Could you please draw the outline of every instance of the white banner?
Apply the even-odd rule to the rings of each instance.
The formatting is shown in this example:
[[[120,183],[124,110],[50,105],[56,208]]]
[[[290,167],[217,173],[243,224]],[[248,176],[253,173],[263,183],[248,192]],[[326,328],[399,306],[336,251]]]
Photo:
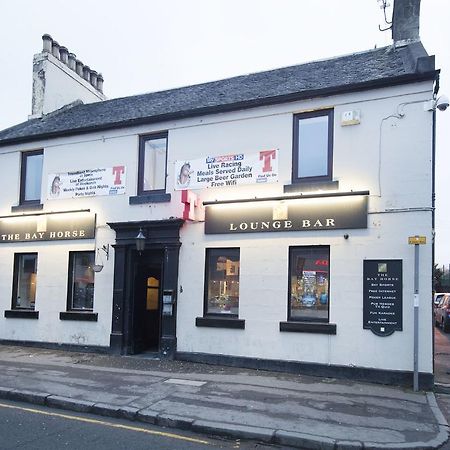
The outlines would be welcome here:
[[[126,190],[126,173],[125,166],[122,165],[109,168],[100,168],[80,170],[71,172],[57,173],[49,174],[48,178],[47,193],[47,199],[58,199],[88,197],[97,196],[125,194]]]
[[[194,189],[199,189],[215,187],[223,187],[247,184],[270,183],[278,181],[278,150],[274,149],[270,150],[265,150],[252,154],[234,154],[190,160],[175,161],[175,190]]]

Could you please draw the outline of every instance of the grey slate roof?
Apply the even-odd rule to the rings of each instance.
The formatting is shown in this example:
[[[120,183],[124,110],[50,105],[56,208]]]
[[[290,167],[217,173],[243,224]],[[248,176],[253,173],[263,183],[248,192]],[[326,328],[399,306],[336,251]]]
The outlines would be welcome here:
[[[42,118],[29,120],[0,132],[0,146],[40,139],[147,123],[152,123],[164,120],[228,111],[327,95],[342,92],[380,87],[386,85],[435,78],[437,73],[434,69],[434,58],[427,55],[420,42],[396,49],[391,46],[359,53],[299,65],[164,91],[115,99],[85,105],[81,104],[52,113]]]

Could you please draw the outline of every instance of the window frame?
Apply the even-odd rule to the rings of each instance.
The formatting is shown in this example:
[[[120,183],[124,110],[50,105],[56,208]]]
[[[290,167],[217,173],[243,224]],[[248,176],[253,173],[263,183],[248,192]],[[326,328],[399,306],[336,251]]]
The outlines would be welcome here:
[[[85,312],[88,313],[93,312],[94,308],[94,293],[93,294],[92,308],[73,308],[73,278],[74,260],[76,254],[87,253],[91,253],[94,258],[94,264],[95,262],[95,250],[81,250],[79,251],[69,251],[68,269],[67,288],[67,292],[66,311],[74,313],[81,313]],[[95,271],[94,273],[94,291],[95,293]]]
[[[318,110],[294,114],[293,119],[293,134],[292,157],[292,183],[316,182],[325,181],[332,181],[333,177],[333,148],[334,144],[333,140],[334,134],[334,109],[325,109],[321,110]],[[328,116],[328,148],[327,175],[303,177],[298,176],[299,164],[299,126],[300,120],[318,117],[323,117]]]
[[[158,132],[139,136],[139,144],[138,167],[138,174],[137,195],[142,196],[152,194],[162,194],[166,192],[167,184],[167,175],[168,147],[168,131]],[[165,169],[164,184],[164,188],[151,190],[145,190],[144,187],[145,159],[145,146],[146,142],[151,140],[155,140],[158,139],[166,139]]]
[[[27,168],[28,162],[28,158],[33,156],[40,155],[44,156],[44,152],[43,149],[38,149],[40,150],[25,151],[21,153],[21,166],[20,181],[19,204],[22,205],[37,205],[41,203],[42,193],[42,183],[43,173],[41,173],[41,185],[40,196],[38,199],[28,200],[25,199],[26,191],[25,193],[26,186]]]
[[[12,298],[11,303],[11,311],[36,311],[35,305],[32,307],[27,307],[17,306],[17,298],[19,286],[19,273],[20,261],[21,257],[33,255],[36,259],[35,263],[36,265],[36,273],[37,275],[38,257],[38,252],[26,252],[22,253],[14,253],[13,276]],[[35,294],[35,302],[36,300],[36,292]]]
[[[212,313],[208,312],[208,301],[209,271],[209,261],[211,257],[220,253],[224,251],[236,251],[238,255],[239,259],[239,279],[241,274],[240,265],[240,247],[214,247],[212,248],[205,248],[205,265],[204,288],[204,294],[203,317],[206,318],[216,318],[231,319],[235,320],[239,318],[239,307],[240,295],[238,301],[238,314],[229,313],[225,314],[221,313]]]
[[[329,245],[311,245],[307,246],[289,246],[288,263],[288,291],[287,314],[287,321],[294,323],[303,322],[307,323],[330,324],[330,298],[331,276],[330,278],[331,270],[331,263],[330,259],[331,249]],[[303,317],[292,317],[291,312],[291,271],[294,253],[295,250],[306,249],[312,249],[322,249],[327,250],[328,254],[328,289],[327,314],[327,318]]]

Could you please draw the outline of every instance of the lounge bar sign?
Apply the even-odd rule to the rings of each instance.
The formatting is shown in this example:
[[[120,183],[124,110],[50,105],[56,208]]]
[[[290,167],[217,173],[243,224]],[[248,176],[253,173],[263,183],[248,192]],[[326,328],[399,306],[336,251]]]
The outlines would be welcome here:
[[[301,198],[272,201],[257,201],[253,202],[213,204],[206,206],[205,223],[205,234],[222,234],[293,231],[309,231],[339,229],[367,228],[367,195],[346,195],[314,198]]]
[[[71,240],[74,239],[93,239],[95,236],[95,227],[96,217],[94,213],[82,212],[74,213],[53,213],[30,216],[13,216],[0,219],[0,244],[19,242],[46,241]]]
[[[388,336],[397,331],[402,331],[402,260],[365,260],[363,268],[364,285],[363,288],[363,329],[369,329],[375,334],[379,336]]]

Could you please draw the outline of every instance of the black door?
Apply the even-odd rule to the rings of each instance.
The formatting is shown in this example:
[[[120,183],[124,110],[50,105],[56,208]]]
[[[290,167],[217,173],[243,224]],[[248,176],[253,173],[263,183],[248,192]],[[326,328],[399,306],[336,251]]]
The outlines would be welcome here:
[[[150,351],[158,352],[160,347],[161,325],[161,303],[162,281],[162,255],[153,252],[151,253],[144,252],[141,256],[137,258],[136,264],[134,288],[133,334],[134,342],[133,348],[135,353]]]

